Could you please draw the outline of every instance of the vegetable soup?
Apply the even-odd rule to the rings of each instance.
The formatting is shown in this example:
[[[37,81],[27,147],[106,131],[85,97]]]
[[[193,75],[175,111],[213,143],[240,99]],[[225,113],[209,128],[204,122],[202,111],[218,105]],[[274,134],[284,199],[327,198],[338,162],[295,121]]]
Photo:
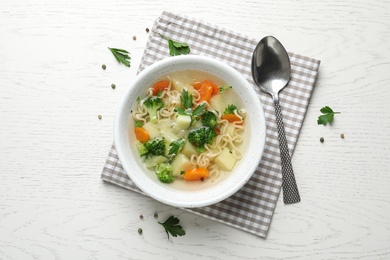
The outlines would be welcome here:
[[[152,85],[147,87],[147,92],[142,96],[138,98],[131,113],[134,123],[128,133],[135,136],[130,140],[135,140],[132,144],[138,151],[143,165],[152,172],[155,178],[164,183],[179,183],[184,184],[213,182],[224,178],[231,172],[242,157],[242,152],[244,147],[246,130],[246,111],[243,102],[232,86],[215,76],[201,71],[188,70],[174,72],[158,80]]]

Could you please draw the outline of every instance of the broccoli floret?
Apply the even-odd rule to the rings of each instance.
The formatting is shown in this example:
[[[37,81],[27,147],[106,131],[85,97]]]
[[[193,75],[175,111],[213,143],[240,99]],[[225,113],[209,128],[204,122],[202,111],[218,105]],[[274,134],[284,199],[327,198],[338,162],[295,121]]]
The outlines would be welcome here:
[[[202,117],[202,124],[205,126],[209,126],[207,127],[214,128],[216,124],[217,126],[217,119],[216,115],[212,112],[210,111],[206,111],[204,115]]]
[[[164,103],[162,99],[158,97],[152,96],[154,97],[151,97],[146,100],[145,99],[144,105],[146,108],[148,112],[150,119],[151,122],[156,123],[157,121],[157,110],[161,109],[164,105]]]
[[[173,182],[174,178],[172,174],[173,169],[171,165],[168,163],[160,163],[156,168],[155,173],[156,171],[157,176],[161,182],[165,183],[169,183]]]
[[[205,151],[205,144],[210,144],[213,142],[213,138],[217,135],[215,130],[212,128],[206,126],[199,128],[195,128],[189,131],[188,138],[189,142],[196,146],[196,150],[201,153]]]
[[[140,156],[144,156],[148,154],[149,152],[149,151],[146,147],[144,143],[139,142],[138,144],[137,142],[137,146]]]
[[[147,141],[144,145],[148,152],[149,153],[152,155],[164,155],[165,151],[165,142],[163,137],[159,136]]]
[[[225,116],[227,114],[234,114],[234,111],[238,109],[237,108],[235,105],[231,104],[229,105],[225,108],[224,112]]]
[[[225,86],[221,86],[220,89],[220,93],[222,93],[227,90],[230,89],[232,89],[232,86],[228,85],[223,85]]]

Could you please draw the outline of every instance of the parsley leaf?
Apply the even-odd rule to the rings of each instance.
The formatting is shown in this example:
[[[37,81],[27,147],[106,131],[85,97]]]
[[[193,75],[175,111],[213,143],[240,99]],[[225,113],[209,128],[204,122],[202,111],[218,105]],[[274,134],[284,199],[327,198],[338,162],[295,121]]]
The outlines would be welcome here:
[[[324,115],[321,115],[319,116],[317,122],[319,126],[321,124],[326,125],[328,123],[332,123],[335,114],[340,114],[340,112],[335,112],[328,106],[326,106],[322,108],[321,107],[320,112]]]
[[[206,110],[205,111],[206,105],[204,102],[202,105],[198,105],[194,110],[193,109],[192,116],[197,117],[198,117],[204,114]]]
[[[191,124],[206,112],[206,104],[204,103],[201,105],[196,106],[194,110],[192,109],[192,105],[193,95],[188,93],[187,89],[182,89],[182,94],[180,98],[182,104],[185,109],[184,109],[180,107],[176,107],[175,110],[178,114],[183,115],[187,115],[191,116]]]
[[[130,67],[130,59],[131,59],[129,55],[130,53],[127,51],[122,49],[112,48],[108,47],[109,49],[115,57],[119,63],[121,63],[128,67]]]
[[[179,139],[174,141],[170,143],[169,152],[168,150],[168,155],[175,156],[173,155],[179,154],[177,153],[181,150],[185,143],[185,140],[182,138]]]
[[[170,56],[175,56],[183,54],[187,54],[190,53],[190,48],[187,43],[182,43],[174,41],[173,40],[166,37],[161,34],[159,34],[162,38],[168,41]]]
[[[166,221],[162,223],[161,222],[157,222],[163,226],[167,234],[169,240],[169,234],[170,234],[174,237],[181,236],[185,235],[185,232],[181,225],[177,224],[181,221],[179,219],[173,216],[170,216]]]
[[[237,110],[237,107],[235,105],[231,104],[229,105],[225,108],[224,112],[225,116],[227,114],[234,114],[235,110]]]
[[[190,95],[186,89],[183,89],[182,92],[182,94],[180,98],[181,102],[184,107],[185,108],[187,109],[192,107],[192,103],[193,97],[191,93]]]

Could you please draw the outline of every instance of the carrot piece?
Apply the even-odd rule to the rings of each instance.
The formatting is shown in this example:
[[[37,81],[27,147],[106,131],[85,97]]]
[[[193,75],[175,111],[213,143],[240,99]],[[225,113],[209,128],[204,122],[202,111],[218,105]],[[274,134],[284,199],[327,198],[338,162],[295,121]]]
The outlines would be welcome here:
[[[206,179],[209,175],[209,171],[205,168],[200,167],[198,168],[193,168],[185,171],[184,176],[183,174],[183,179],[187,181],[197,181]]]
[[[212,96],[216,95],[220,93],[220,88],[216,84],[209,80],[203,80],[201,83],[201,84],[211,86],[213,89]]]
[[[135,127],[134,130],[135,135],[137,140],[138,140],[142,143],[144,143],[148,141],[149,139],[149,135],[148,133],[144,128],[140,127]]]
[[[213,129],[215,130],[217,135],[220,135],[221,132],[220,129],[216,128]]]
[[[153,91],[153,95],[155,96],[156,95],[160,92],[168,88],[170,83],[170,81],[164,80],[160,81],[159,81],[155,83],[152,87]]]
[[[199,98],[198,102],[207,101],[205,102],[210,102],[210,101],[212,94],[213,90],[212,86],[207,84],[203,84],[203,81],[201,85],[201,86],[198,91],[200,96],[200,100]]]
[[[195,90],[199,90],[201,86],[201,82],[195,82],[194,81],[193,86]]]
[[[240,122],[236,124],[243,124],[243,120],[239,119],[241,118],[234,114],[224,114],[226,115],[222,115],[221,118],[222,120],[226,120],[230,123],[237,122]]]

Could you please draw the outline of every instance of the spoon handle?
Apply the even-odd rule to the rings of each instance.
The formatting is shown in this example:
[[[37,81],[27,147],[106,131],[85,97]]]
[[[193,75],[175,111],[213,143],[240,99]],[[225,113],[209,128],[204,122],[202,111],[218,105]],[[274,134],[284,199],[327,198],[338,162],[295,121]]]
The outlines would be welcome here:
[[[290,204],[300,202],[300,197],[293,170],[291,162],[291,157],[290,157],[286,138],[285,134],[284,127],[281,110],[278,99],[274,97],[274,102],[278,132],[279,143],[281,158],[282,173],[282,177],[283,199],[285,204]]]

